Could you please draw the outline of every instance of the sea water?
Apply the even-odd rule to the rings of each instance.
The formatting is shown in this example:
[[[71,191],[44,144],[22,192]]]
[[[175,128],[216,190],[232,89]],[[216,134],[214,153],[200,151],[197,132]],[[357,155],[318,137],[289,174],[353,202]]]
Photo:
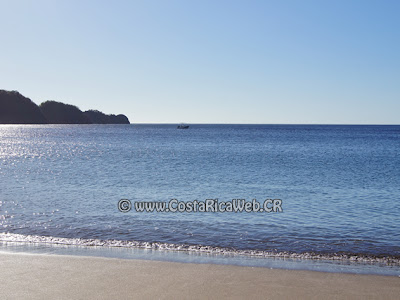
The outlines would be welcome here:
[[[400,274],[400,126],[324,125],[209,125],[195,124],[184,130],[172,125],[135,124],[131,125],[0,125],[0,250],[70,254],[214,263],[387,274]],[[216,199],[221,202],[241,199],[263,203],[267,199],[282,199],[282,212],[138,212],[134,209],[125,213],[119,211],[117,203],[122,199],[128,199],[133,204],[139,201],[156,201],[167,202],[172,199],[182,202]]]

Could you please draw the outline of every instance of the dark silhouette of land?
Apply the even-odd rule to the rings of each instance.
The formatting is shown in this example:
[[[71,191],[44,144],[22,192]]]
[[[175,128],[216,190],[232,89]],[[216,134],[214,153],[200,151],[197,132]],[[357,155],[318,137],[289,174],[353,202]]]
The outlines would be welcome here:
[[[16,91],[10,91],[0,90],[0,124],[44,124],[49,123],[45,117],[39,107],[28,98],[25,97]]]
[[[25,97],[16,91],[12,91],[0,90],[0,124],[130,124],[128,119],[124,114],[114,115],[107,115],[97,110],[90,110],[83,112],[76,106],[51,100],[44,102],[38,106],[28,98]]]
[[[128,119],[125,115],[121,114],[115,115],[113,114],[107,115],[97,110],[89,110],[82,113],[94,124],[129,124],[129,120]]]
[[[83,112],[76,106],[50,100],[42,103],[41,103],[39,107],[49,123],[52,124],[88,124],[92,123],[87,116],[85,116]]]

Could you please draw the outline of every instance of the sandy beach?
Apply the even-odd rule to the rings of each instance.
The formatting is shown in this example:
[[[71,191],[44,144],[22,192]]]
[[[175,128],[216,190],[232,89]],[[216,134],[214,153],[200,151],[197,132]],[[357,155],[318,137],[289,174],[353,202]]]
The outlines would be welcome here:
[[[153,261],[116,259],[89,257],[7,253],[0,253],[1,283],[0,296],[3,299],[190,299],[253,298],[262,299],[400,299],[400,277],[390,276],[361,275],[273,269],[204,264],[193,264]]]

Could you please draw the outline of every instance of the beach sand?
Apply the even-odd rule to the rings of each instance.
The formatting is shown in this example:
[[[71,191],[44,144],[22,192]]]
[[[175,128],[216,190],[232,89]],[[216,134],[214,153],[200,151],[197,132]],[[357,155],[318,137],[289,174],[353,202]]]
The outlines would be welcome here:
[[[226,298],[233,299],[375,299],[400,299],[400,278],[393,276],[360,275],[260,268],[205,264],[198,264],[88,257],[10,253],[0,253],[0,299],[205,299],[217,299]]]

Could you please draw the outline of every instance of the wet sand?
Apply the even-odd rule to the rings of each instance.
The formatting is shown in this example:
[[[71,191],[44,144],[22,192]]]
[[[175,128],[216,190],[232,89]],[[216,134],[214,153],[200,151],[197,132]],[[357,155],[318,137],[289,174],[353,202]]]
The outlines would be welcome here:
[[[205,264],[197,264],[87,257],[9,253],[0,253],[0,298],[5,299],[222,299],[331,299],[400,299],[400,277],[390,276],[362,275],[274,269]]]

